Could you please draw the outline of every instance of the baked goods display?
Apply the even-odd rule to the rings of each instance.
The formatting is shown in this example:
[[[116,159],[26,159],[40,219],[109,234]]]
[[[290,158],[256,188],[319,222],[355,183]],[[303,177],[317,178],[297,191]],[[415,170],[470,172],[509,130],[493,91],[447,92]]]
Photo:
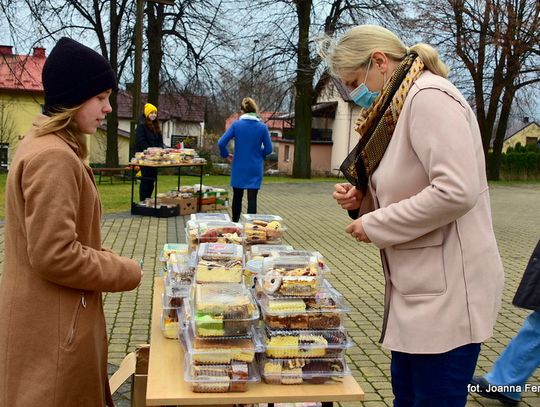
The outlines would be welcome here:
[[[164,246],[160,256],[160,260],[165,263],[168,261],[171,254],[180,255],[185,255],[188,253],[188,249],[187,244],[175,243],[166,243]]]
[[[267,294],[304,297],[315,296],[322,280],[322,272],[318,267],[315,259],[311,258],[290,256],[292,257],[285,257],[269,258],[263,261],[261,274],[257,279],[261,283],[263,291]]]
[[[195,213],[190,215],[190,220],[197,222],[197,221],[201,222],[210,221],[218,221],[229,222],[231,221],[229,215],[225,213]]]
[[[244,226],[245,237],[248,244],[253,244],[272,243],[276,244],[281,242],[281,239],[286,229],[283,219],[279,216],[275,215],[251,214],[243,214],[241,217],[241,222]]]
[[[243,240],[243,228],[241,224],[232,222],[222,221],[197,221],[191,220],[187,222],[186,229],[186,236],[188,236],[189,250],[196,250],[199,244],[204,243],[219,243],[242,244]]]
[[[191,324],[187,324],[183,326],[183,339],[187,351],[191,356],[193,363],[198,364],[228,364],[234,361],[239,361],[249,363],[253,363],[256,353],[264,352],[264,345],[258,333],[254,330],[254,334],[250,337],[238,337],[202,338],[198,338],[194,335]]]
[[[142,152],[136,152],[134,156],[131,160],[131,164],[148,165],[169,165],[187,163],[204,163],[207,161],[203,158],[199,158],[195,150],[191,149],[180,149],[166,148],[150,147]]]
[[[187,255],[179,255],[176,253],[171,253],[166,261],[165,276],[165,285],[184,291],[187,291],[193,279],[194,271],[193,267],[191,266]]]
[[[237,336],[249,336],[259,317],[259,310],[249,290],[240,284],[197,284],[194,289],[193,308],[191,319],[196,337]]]
[[[335,358],[307,359],[303,358],[291,359],[275,359],[267,358],[263,356],[260,360],[260,367],[261,375],[264,381],[269,384],[299,384],[304,383],[320,384],[331,381],[336,382],[341,382],[344,376],[351,374],[343,358]]]
[[[267,257],[279,257],[279,253],[283,251],[294,251],[293,247],[289,245],[275,245],[259,244],[249,245],[249,250],[246,251],[246,261],[251,260],[261,260]]]
[[[256,382],[261,379],[256,369],[250,364],[243,362],[233,361],[229,364],[208,364],[204,365],[194,364],[189,354],[186,354],[185,363],[186,368],[184,374],[185,381],[191,383],[191,387],[194,392],[207,393],[242,392],[247,391],[247,386],[249,382]]]
[[[179,322],[177,310],[176,308],[172,308],[164,308],[161,315],[161,327],[162,333],[164,337],[170,339],[174,339],[178,338],[179,330]]]
[[[198,283],[242,283],[243,275],[243,246],[236,244],[210,243],[200,243],[197,253],[197,262],[195,274],[195,281]]]
[[[350,347],[351,344],[344,329],[322,330],[275,330],[267,329],[264,331],[265,355],[271,358],[300,358],[343,357],[346,349]]]
[[[275,329],[336,329],[343,326],[344,315],[349,309],[345,304],[342,296],[334,289],[330,285],[325,283],[314,297],[302,298],[274,297],[267,295],[264,291],[259,288],[258,303],[260,307],[262,318],[268,328]]]

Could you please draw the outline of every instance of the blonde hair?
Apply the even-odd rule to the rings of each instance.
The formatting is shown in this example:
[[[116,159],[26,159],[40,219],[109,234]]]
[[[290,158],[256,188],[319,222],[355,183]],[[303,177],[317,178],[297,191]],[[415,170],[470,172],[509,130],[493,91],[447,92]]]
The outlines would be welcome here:
[[[338,76],[345,71],[355,71],[366,66],[375,51],[382,51],[387,57],[396,61],[402,61],[412,50],[420,56],[428,70],[435,74],[446,78],[449,71],[448,67],[442,62],[436,49],[425,43],[419,43],[408,48],[393,32],[383,27],[375,25],[361,25],[352,28],[344,34],[342,38],[337,42],[328,37],[319,42],[319,53],[326,61],[331,75]]]
[[[254,113],[258,114],[259,112],[258,107],[256,103],[253,99],[249,97],[246,97],[242,99],[240,108],[243,112],[248,113]]]
[[[79,105],[71,108],[64,108],[58,112],[52,113],[50,117],[38,126],[34,133],[38,137],[53,133],[57,133],[61,137],[76,144],[78,147],[78,156],[82,159],[86,159],[88,152],[85,135],[79,131],[76,123],[73,119],[76,112],[83,105]]]

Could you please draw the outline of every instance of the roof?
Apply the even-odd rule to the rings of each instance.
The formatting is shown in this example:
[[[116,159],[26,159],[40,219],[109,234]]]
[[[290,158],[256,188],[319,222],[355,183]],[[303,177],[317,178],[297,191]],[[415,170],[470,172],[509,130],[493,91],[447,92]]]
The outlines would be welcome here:
[[[278,130],[282,130],[285,128],[292,128],[291,124],[283,121],[280,117],[287,113],[281,112],[276,112],[266,111],[264,112],[260,112],[259,116],[264,123],[268,126],[270,130],[274,129]],[[234,121],[238,120],[239,116],[238,111],[228,117],[226,120],[225,128],[228,129]]]
[[[12,54],[12,46],[0,46],[0,89],[5,90],[30,91],[35,92],[43,92],[43,88],[41,75],[44,64],[46,60],[44,48],[34,48],[34,55],[18,55]]]
[[[336,100],[331,102],[327,102],[317,103],[311,106],[312,113],[312,117],[326,117],[335,118],[335,115],[338,103]],[[292,119],[295,117],[295,111],[288,113],[279,116],[279,119],[283,120]]]
[[[521,121],[519,124],[513,126],[507,130],[506,134],[504,139],[505,141],[513,137],[528,127],[532,125],[536,125],[535,126],[540,128],[540,126],[536,121],[528,122]]]
[[[184,94],[160,94],[159,97],[158,107],[160,120],[166,120],[177,119],[186,122],[205,122],[207,98],[203,96],[198,96],[186,93]],[[117,98],[117,110],[118,118],[123,119],[130,119],[132,116],[132,95],[124,91],[119,91]],[[141,114],[142,108],[147,101],[147,93],[141,94]]]

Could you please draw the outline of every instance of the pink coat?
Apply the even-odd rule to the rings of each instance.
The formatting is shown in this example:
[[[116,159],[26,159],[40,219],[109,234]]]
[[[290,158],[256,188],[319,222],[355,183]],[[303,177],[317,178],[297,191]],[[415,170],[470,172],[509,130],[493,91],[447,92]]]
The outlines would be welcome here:
[[[76,146],[55,134],[36,137],[31,132],[20,144],[11,165],[6,190],[5,259],[4,270],[0,287],[0,407],[64,407],[68,406],[93,407],[111,404],[107,373],[107,337],[102,302],[102,291],[122,291],[136,288],[140,280],[140,267],[136,261],[120,256],[101,247],[101,204],[91,170],[75,154]]]
[[[389,349],[409,353],[442,353],[465,344],[483,342],[491,336],[500,304],[504,279],[503,270],[492,225],[490,203],[481,138],[475,115],[458,90],[447,80],[426,71],[415,83],[407,97],[392,139],[382,160],[370,179],[369,192],[373,205],[362,217],[363,225],[368,238],[380,249],[386,282],[385,303],[382,344]]]

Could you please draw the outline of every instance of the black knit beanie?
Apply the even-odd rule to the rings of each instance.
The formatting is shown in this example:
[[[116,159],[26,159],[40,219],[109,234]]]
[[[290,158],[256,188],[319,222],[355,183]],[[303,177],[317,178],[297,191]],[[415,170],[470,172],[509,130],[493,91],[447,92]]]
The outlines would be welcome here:
[[[42,73],[42,79],[45,95],[44,114],[50,114],[56,112],[63,108],[70,108],[78,105],[108,89],[117,90],[116,77],[109,62],[101,55],[95,51],[69,38],[63,37],[57,43],[46,60]]]

